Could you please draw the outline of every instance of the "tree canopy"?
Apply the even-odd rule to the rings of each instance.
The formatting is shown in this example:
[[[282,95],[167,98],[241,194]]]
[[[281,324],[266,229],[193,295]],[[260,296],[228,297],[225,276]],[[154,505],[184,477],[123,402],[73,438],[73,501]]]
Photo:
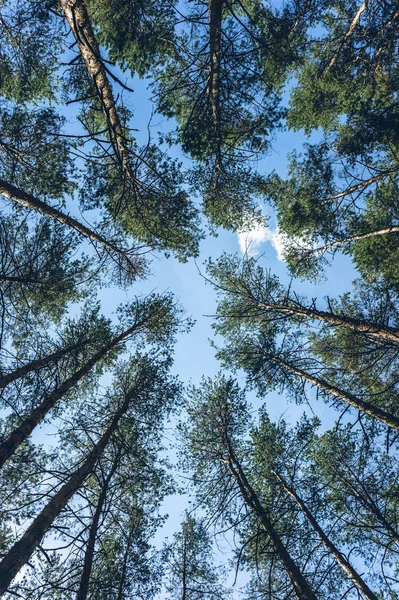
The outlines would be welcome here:
[[[2,0],[0,8],[0,594],[7,600],[226,600],[399,600],[399,491],[398,487],[399,393],[399,9],[394,0],[181,0]],[[201,355],[201,378],[192,377],[190,348],[200,347],[199,314],[188,314],[180,303],[180,290],[204,284],[215,304],[207,318],[213,328],[214,369]],[[273,241],[279,262],[249,246],[240,256],[230,250],[244,237]],[[204,287],[189,291],[202,304]],[[218,248],[209,259],[203,248]],[[223,240],[208,246],[211,237]]]

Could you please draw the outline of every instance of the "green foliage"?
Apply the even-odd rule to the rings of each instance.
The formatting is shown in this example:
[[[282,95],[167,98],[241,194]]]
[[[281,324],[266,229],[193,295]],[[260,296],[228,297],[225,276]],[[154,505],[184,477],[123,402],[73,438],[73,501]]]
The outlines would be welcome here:
[[[221,584],[220,580],[224,573],[223,568],[214,564],[213,560],[212,541],[204,522],[192,516],[186,512],[184,520],[181,525],[181,529],[174,536],[173,542],[165,547],[163,556],[168,577],[167,586],[168,598],[179,600],[182,596],[187,600],[199,600],[205,596],[211,600],[221,600],[230,597],[230,591]]]
[[[87,285],[90,274],[89,261],[87,257],[74,258],[80,241],[75,234],[65,230],[61,224],[52,224],[49,220],[41,219],[35,223],[29,221],[25,215],[16,214],[2,217],[0,228],[0,274],[3,295],[2,300],[8,305],[7,315],[11,325],[14,319],[20,314],[32,312],[34,316],[43,315],[56,321],[61,318],[68,303],[77,301],[85,297],[88,293]]]
[[[70,156],[71,144],[67,137],[61,137],[61,130],[65,124],[65,120],[52,108],[33,109],[29,111],[2,101],[1,105],[0,129],[0,177],[4,179],[9,183],[45,200],[46,198],[61,199],[65,193],[72,192],[74,187],[72,181],[72,161]]]
[[[108,51],[109,59],[118,63],[123,70],[129,69],[132,74],[136,73],[142,78],[156,65],[164,63],[174,43],[174,29],[177,18],[173,1],[163,4],[154,0],[124,1],[125,0],[99,1],[88,0],[87,5],[94,26],[98,27],[98,40]]]
[[[54,1],[37,2],[30,0],[4,0],[1,5],[0,22],[0,28],[2,43],[0,54],[0,95],[8,99],[12,99],[22,103],[26,103],[47,98],[52,100],[55,96],[56,74],[63,43],[62,22],[54,12],[56,8]]]
[[[272,133],[280,127],[284,112],[280,103],[280,94],[287,70],[295,59],[291,54],[289,43],[284,57],[268,51],[260,41],[262,36],[279,37],[287,35],[289,27],[287,13],[283,18],[258,2],[243,7],[238,1],[231,4],[222,3],[219,20],[211,25],[205,3],[197,2],[189,9],[188,18],[189,25],[177,38],[171,55],[162,71],[158,71],[155,84],[157,107],[162,114],[177,121],[178,126],[174,136],[181,143],[183,151],[187,153],[198,163],[193,172],[194,181],[198,182],[204,198],[204,211],[213,226],[223,226],[230,229],[241,228],[244,222],[259,219],[257,200],[259,189],[251,183],[256,181],[256,175],[250,175],[247,165],[253,156],[264,154],[270,147]],[[214,42],[210,41],[210,28],[216,32]]]
[[[203,235],[199,227],[198,212],[186,192],[181,188],[182,178],[178,163],[164,157],[159,149],[152,145],[142,150],[136,149],[137,167],[135,183],[124,180],[114,162],[106,159],[90,163],[84,181],[84,186],[80,192],[82,202],[86,208],[104,207],[123,231],[149,246],[167,252],[172,250],[183,263],[190,256],[197,255],[199,241]]]

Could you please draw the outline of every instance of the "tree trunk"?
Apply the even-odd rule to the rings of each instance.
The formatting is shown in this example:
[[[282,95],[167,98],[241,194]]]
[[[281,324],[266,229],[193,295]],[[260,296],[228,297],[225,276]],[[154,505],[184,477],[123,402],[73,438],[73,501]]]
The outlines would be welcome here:
[[[45,216],[53,219],[60,223],[65,224],[93,242],[101,245],[109,252],[113,255],[118,257],[121,262],[129,266],[129,270],[133,275],[137,275],[141,269],[139,261],[134,262],[125,251],[119,248],[72,217],[38,199],[1,179],[0,180],[0,194],[17,203],[36,211]]]
[[[317,253],[321,253],[333,248],[337,247],[357,241],[366,239],[378,236],[386,235],[394,233],[399,233],[399,226],[391,226],[378,230],[362,234],[355,235],[348,238],[342,240],[338,240],[317,248],[312,249],[308,251],[313,254]]]
[[[130,335],[141,327],[141,325],[134,325],[116,337],[105,347],[98,352],[58,388],[52,392],[26,417],[22,421],[14,430],[0,445],[0,470],[4,464],[13,454],[22,443],[29,437],[33,430],[45,417],[51,409],[55,406],[59,399],[89,373],[92,368],[110,351],[121,343]]]
[[[213,120],[215,133],[215,152],[216,156],[215,171],[215,183],[217,184],[222,165],[221,150],[222,143],[221,134],[221,117],[220,94],[220,71],[222,20],[222,11],[224,0],[208,0],[209,22],[210,69],[209,81]]]
[[[298,600],[318,600],[305,578],[285,547],[280,537],[274,527],[267,512],[261,504],[255,492],[249,483],[243,470],[231,447],[230,442],[226,435],[224,442],[228,455],[228,462],[229,468],[239,488],[243,500],[254,514],[270,538],[277,556],[282,563],[291,582]]]
[[[89,532],[89,533],[84,560],[84,564],[81,576],[79,588],[77,596],[77,600],[86,600],[87,598],[91,573],[94,555],[95,545],[100,519],[103,509],[109,485],[118,465],[118,457],[116,457],[109,474],[105,480],[98,499]]]
[[[296,375],[297,375],[306,381],[315,385],[320,389],[330,394],[335,397],[340,399],[354,407],[358,410],[382,422],[388,426],[393,428],[399,430],[399,418],[384,410],[366,401],[362,400],[358,397],[335,386],[328,383],[327,381],[312,375],[307,372],[297,368],[277,356],[266,354],[269,359]]]
[[[182,535],[184,535],[183,540],[183,556],[182,577],[182,600],[187,600],[187,590],[186,575],[187,575],[186,571],[187,567],[186,562],[186,543],[185,534]]]
[[[2,389],[14,381],[22,377],[35,370],[45,366],[61,358],[66,354],[78,348],[76,344],[75,346],[70,346],[43,357],[39,359],[33,360],[9,373],[5,374],[0,377],[0,389]]]
[[[352,495],[353,494],[366,509],[371,512],[375,519],[381,523],[387,531],[390,536],[397,542],[399,542],[399,534],[397,531],[385,517],[374,500],[365,488],[361,480],[357,476],[357,475],[350,467],[346,466],[350,474],[354,477],[355,483],[352,482],[341,475],[340,471],[334,468],[334,472],[344,484]],[[343,465],[344,463],[344,456],[343,458]]]
[[[130,161],[127,140],[117,111],[112,89],[104,63],[101,57],[99,46],[95,36],[84,0],[61,0],[61,5],[77,43],[89,75],[94,85],[101,103],[102,108],[107,120],[111,144],[127,179],[130,183],[133,192],[137,193],[136,178]]]
[[[357,25],[359,21],[361,16],[366,9],[368,4],[368,0],[364,0],[358,10],[349,27],[349,28],[340,44],[330,61],[327,67],[326,71],[329,71],[334,65],[340,52],[344,46],[347,40],[350,36]]]
[[[99,441],[90,453],[83,464],[73,473],[69,479],[52,498],[30,525],[19,541],[15,543],[0,563],[0,596],[5,593],[14,578],[23,566],[27,563],[46,533],[60,514],[76,491],[80,488],[84,481],[92,472],[95,465],[116,429],[121,418],[128,408],[132,397],[128,394],[122,406],[114,416],[109,426]]]
[[[399,344],[399,329],[391,328],[378,325],[368,321],[353,318],[343,315],[334,314],[330,312],[298,306],[274,303],[267,304],[262,302],[253,301],[258,307],[267,311],[273,311],[290,315],[307,317],[311,319],[323,321],[337,326],[341,326],[354,331],[384,340],[384,342],[394,342],[395,345]]]
[[[394,167],[396,168],[389,169],[356,184],[352,186],[341,192],[335,194],[329,198],[326,199],[320,204],[325,205],[330,203],[335,200],[350,194],[366,187],[398,171],[398,167]]]
[[[125,597],[123,591],[126,580],[127,568],[128,559],[129,555],[130,547],[133,535],[133,528],[130,528],[126,544],[126,548],[124,554],[122,568],[121,576],[118,588],[118,593],[117,600],[124,600]]]
[[[364,595],[367,600],[378,600],[377,596],[373,593],[365,582],[345,558],[335,545],[328,537],[305,504],[292,487],[289,486],[281,475],[274,471],[274,474],[287,494],[291,496],[297,503],[313,528],[317,533],[323,543],[333,556],[338,564],[347,576],[353,583],[360,592]]]

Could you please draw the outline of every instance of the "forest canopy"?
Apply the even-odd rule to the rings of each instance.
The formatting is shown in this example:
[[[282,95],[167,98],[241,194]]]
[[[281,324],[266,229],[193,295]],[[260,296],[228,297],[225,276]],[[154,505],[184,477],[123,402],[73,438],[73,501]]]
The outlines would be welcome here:
[[[31,600],[399,600],[399,8],[393,0],[1,0],[0,13],[0,597]],[[269,239],[279,254],[271,259],[271,246],[256,247]]]

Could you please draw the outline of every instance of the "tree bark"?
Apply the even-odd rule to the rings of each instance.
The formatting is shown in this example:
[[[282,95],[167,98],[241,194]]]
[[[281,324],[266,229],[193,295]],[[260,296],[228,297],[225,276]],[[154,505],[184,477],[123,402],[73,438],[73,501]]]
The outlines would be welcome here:
[[[372,592],[366,583],[352,566],[345,558],[332,541],[328,537],[313,515],[293,488],[289,486],[282,476],[277,471],[272,471],[287,494],[291,496],[296,502],[323,543],[333,556],[338,564],[347,576],[353,583],[360,592],[364,595],[367,600],[378,600],[377,596]]]
[[[355,235],[348,238],[342,240],[338,240],[317,248],[310,250],[312,254],[320,252],[321,253],[326,251],[332,248],[337,247],[357,241],[379,236],[385,235],[393,233],[399,233],[399,226],[391,226],[378,230],[362,234]]]
[[[119,248],[72,217],[36,198],[2,179],[0,179],[0,194],[17,203],[36,211],[45,216],[68,226],[93,242],[99,244],[112,254],[117,256],[124,263],[128,266],[132,274],[138,274],[141,269],[139,261],[134,262],[125,251]]]
[[[222,12],[224,0],[208,0],[209,24],[210,69],[209,81],[213,120],[215,133],[215,152],[216,156],[215,171],[215,183],[217,184],[222,165],[221,148],[222,144],[221,131],[221,117],[220,94],[220,67],[221,54]]]
[[[278,364],[284,368],[308,382],[314,384],[320,389],[341,400],[349,404],[358,410],[382,422],[386,425],[395,429],[399,430],[399,418],[384,410],[368,402],[363,400],[358,397],[335,386],[330,384],[325,380],[312,375],[311,374],[296,367],[276,356],[266,354],[267,358]]]
[[[118,456],[115,460],[109,473],[105,480],[98,499],[89,532],[89,533],[84,560],[84,564],[81,576],[79,588],[77,596],[77,600],[86,600],[88,593],[95,548],[95,544],[97,537],[98,529],[101,516],[105,502],[108,489],[111,480],[116,470],[118,462]]]
[[[386,342],[393,342],[396,346],[399,342],[399,329],[381,326],[368,321],[331,313],[331,312],[308,308],[301,306],[297,306],[275,303],[269,303],[269,304],[250,299],[260,308],[267,311],[273,311],[285,314],[307,317],[311,319],[323,321],[333,325],[345,327],[345,328],[383,340]]]
[[[137,193],[136,178],[130,161],[128,145],[116,106],[111,84],[103,61],[101,57],[99,46],[93,30],[84,0],[61,0],[61,5],[77,43],[89,75],[94,85],[101,103],[102,109],[107,120],[111,144],[127,179],[131,182],[133,192]]]
[[[73,495],[80,487],[93,470],[97,461],[107,445],[116,429],[121,418],[128,408],[132,397],[128,394],[122,406],[114,416],[109,426],[99,441],[90,453],[83,464],[73,473],[69,479],[52,498],[30,525],[19,541],[15,543],[0,563],[0,596],[5,593],[14,578],[23,566],[27,563],[45,535]]]
[[[58,388],[52,392],[26,417],[22,421],[8,436],[0,445],[0,470],[5,463],[14,453],[21,444],[29,437],[33,430],[45,417],[48,413],[56,404],[60,398],[86,376],[95,365],[109,352],[142,326],[136,324],[116,337],[105,347],[98,352],[70,377]]]
[[[347,40],[350,36],[357,25],[359,21],[361,16],[366,9],[368,4],[368,0],[364,0],[359,8],[348,29],[345,35],[336,51],[330,61],[327,67],[326,71],[329,71],[334,65],[337,59],[339,54],[344,46]]]
[[[259,522],[270,538],[277,556],[282,563],[291,582],[298,600],[318,600],[305,578],[285,547],[280,537],[275,529],[267,512],[264,508],[259,500],[257,495],[249,483],[239,461],[232,449],[229,439],[226,434],[224,442],[228,455],[228,466],[239,488],[242,497],[244,501],[250,509],[256,516]]]

